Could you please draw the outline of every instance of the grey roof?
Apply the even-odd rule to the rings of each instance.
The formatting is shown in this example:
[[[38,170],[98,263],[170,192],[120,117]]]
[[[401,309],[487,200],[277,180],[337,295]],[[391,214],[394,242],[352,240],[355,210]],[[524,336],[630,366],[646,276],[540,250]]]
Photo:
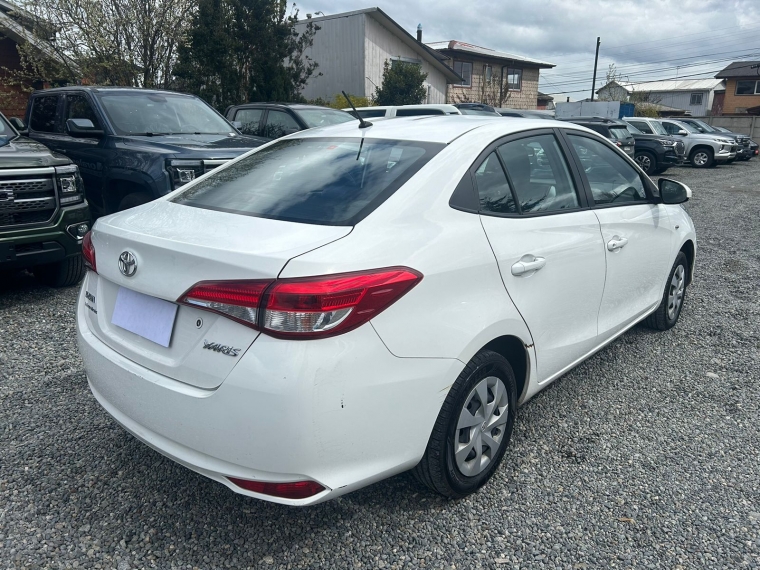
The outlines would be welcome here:
[[[751,66],[760,65],[760,61],[740,61],[738,62],[733,62],[721,71],[714,77],[719,78],[750,77],[756,77],[760,80],[760,67],[753,70]]]
[[[682,91],[711,91],[716,89],[720,89],[724,86],[722,79],[687,79],[677,80],[667,80],[640,82],[613,81],[600,88],[597,93],[606,88],[617,86],[621,87],[628,92],[659,92]]]
[[[328,15],[299,21],[299,23],[313,22],[316,23],[327,20],[350,17],[356,15],[365,14],[375,19],[415,51],[421,55],[431,66],[442,73],[446,78],[448,82],[460,83],[464,80],[443,62],[448,58],[430,48],[425,44],[420,42],[378,7],[372,7],[359,10]]]
[[[472,55],[513,62],[517,62],[541,68],[554,68],[556,64],[530,58],[520,55],[495,50],[479,46],[456,40],[428,43],[427,46],[437,51],[448,50],[464,53]]]

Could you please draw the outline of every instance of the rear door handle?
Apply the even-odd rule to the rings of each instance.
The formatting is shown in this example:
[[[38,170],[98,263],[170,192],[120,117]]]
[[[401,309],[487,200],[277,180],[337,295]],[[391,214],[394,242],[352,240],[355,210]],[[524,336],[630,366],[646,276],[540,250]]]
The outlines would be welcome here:
[[[628,243],[628,239],[626,238],[615,235],[607,244],[607,249],[613,252],[621,249]]]
[[[540,270],[546,265],[546,259],[542,257],[538,257],[527,255],[511,266],[511,273],[515,276],[520,276]]]

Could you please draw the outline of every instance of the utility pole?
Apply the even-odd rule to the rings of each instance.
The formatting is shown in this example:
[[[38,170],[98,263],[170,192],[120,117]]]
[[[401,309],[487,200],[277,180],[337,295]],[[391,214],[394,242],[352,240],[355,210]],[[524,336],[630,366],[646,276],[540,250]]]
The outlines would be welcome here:
[[[598,57],[599,53],[600,41],[600,37],[597,37],[596,50],[593,78],[591,94],[591,101],[594,101],[595,90],[595,86],[597,71]]]

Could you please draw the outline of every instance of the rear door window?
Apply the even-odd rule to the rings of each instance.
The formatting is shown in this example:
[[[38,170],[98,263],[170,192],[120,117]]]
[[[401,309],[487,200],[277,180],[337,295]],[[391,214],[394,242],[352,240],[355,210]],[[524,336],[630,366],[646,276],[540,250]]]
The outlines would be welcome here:
[[[57,113],[59,98],[57,95],[48,95],[34,98],[30,119],[30,127],[33,131],[53,133],[60,132],[57,120]]]
[[[498,151],[506,168],[509,178],[517,196],[521,213],[545,213],[571,210],[580,207],[576,190],[563,155],[554,136],[548,134],[533,136],[509,142],[500,146]]]
[[[610,132],[612,140],[621,140],[621,141],[630,139],[632,136],[631,132],[625,127],[610,127]]]
[[[501,163],[496,152],[492,152],[475,171],[475,180],[478,192],[480,209],[482,213],[512,214],[517,213],[514,196]]]
[[[415,174],[446,145],[441,144],[390,140],[320,138],[282,140],[217,171],[208,178],[193,185],[174,198],[174,202],[190,206],[238,214],[312,224],[349,226],[357,223],[367,216]]]

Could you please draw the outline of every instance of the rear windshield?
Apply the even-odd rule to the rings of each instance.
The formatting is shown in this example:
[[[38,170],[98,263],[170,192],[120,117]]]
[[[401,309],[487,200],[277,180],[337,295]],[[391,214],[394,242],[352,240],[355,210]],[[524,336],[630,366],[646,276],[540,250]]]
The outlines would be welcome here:
[[[441,109],[429,108],[425,109],[425,108],[410,109],[396,108],[396,117],[415,116],[441,115],[445,115],[445,112]]]
[[[174,198],[174,202],[191,206],[251,216],[322,225],[354,225],[374,210],[443,148],[443,144],[371,139],[320,138],[282,140],[215,172],[208,178],[192,186]]]
[[[376,110],[357,110],[358,114],[363,118],[373,118],[384,117],[386,113],[386,109],[380,109]]]
[[[610,132],[612,140],[626,140],[631,138],[631,132],[625,127],[610,127]]]

